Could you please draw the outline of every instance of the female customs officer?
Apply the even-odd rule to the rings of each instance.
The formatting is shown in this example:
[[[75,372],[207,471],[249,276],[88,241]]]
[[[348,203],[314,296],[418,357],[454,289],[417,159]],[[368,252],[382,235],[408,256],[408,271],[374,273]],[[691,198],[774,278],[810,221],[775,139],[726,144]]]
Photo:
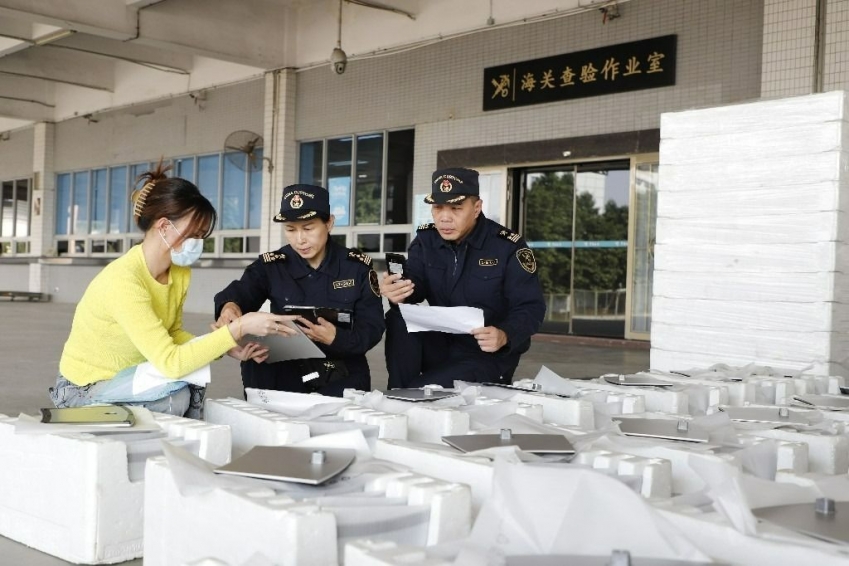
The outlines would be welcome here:
[[[219,325],[227,324],[245,312],[256,311],[269,299],[272,313],[283,313],[286,306],[328,307],[352,313],[351,325],[337,325],[319,316],[316,324],[300,317],[297,323],[325,354],[327,359],[291,360],[273,363],[262,363],[252,360],[242,362],[242,377],[244,387],[299,392],[317,392],[340,397],[344,388],[370,389],[370,371],[365,354],[380,341],[385,327],[377,276],[371,266],[371,258],[357,251],[348,249],[329,240],[334,218],[330,213],[328,190],[321,187],[299,184],[285,187],[279,214],[272,219],[283,224],[287,245],[276,251],[263,254],[245,270],[244,275],[215,296],[215,314]]]

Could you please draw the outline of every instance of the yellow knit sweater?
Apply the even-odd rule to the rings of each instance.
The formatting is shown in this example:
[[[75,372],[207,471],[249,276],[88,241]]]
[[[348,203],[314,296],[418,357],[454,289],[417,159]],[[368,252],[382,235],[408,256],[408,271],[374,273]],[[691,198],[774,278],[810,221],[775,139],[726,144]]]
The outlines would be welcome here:
[[[182,329],[182,310],[191,277],[190,268],[171,265],[168,284],[162,284],[155,280],[147,267],[140,244],[104,268],[90,283],[76,309],[69,338],[65,344],[60,363],[60,373],[75,385],[85,385],[110,378],[123,369],[148,361],[163,375],[173,378],[181,377],[211,362],[237,345],[226,326],[189,343],[195,336]]]

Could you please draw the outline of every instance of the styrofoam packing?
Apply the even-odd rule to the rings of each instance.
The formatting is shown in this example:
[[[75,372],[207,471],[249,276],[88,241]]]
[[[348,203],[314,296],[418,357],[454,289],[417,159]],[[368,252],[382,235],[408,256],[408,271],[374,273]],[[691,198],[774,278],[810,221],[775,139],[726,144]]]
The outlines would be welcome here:
[[[406,497],[409,505],[425,505],[430,507],[430,518],[427,537],[427,546],[465,538],[470,531],[472,523],[472,499],[470,487],[459,483],[446,482],[429,477],[411,473],[401,474],[388,474],[385,480],[375,480],[366,485],[365,491],[375,491],[384,492],[386,497]]]
[[[807,273],[786,273],[779,275],[771,272],[761,273],[729,273],[718,279],[714,273],[705,271],[687,272],[662,271],[658,270],[654,273],[653,286],[654,297],[664,297],[682,299],[695,299],[724,301],[730,296],[739,301],[770,303],[801,302],[827,302],[837,300],[836,295],[834,274],[829,272]]]
[[[808,445],[804,443],[771,439],[750,435],[743,434],[739,436],[741,444],[748,446],[760,444],[768,442],[773,442],[775,446],[776,463],[774,472],[785,471],[791,471],[795,473],[805,473],[809,471],[808,456]]]
[[[378,427],[378,438],[406,439],[408,434],[408,418],[406,414],[389,413],[368,408],[352,404],[344,407],[339,411],[338,416],[345,420]]]
[[[825,301],[818,303],[784,303],[778,306],[771,303],[769,312],[765,312],[766,303],[735,300],[731,297],[715,300],[665,298],[657,296],[653,300],[653,320],[672,325],[687,326],[698,320],[698,326],[713,328],[754,331],[774,329],[783,326],[790,327],[797,331],[802,332],[822,330],[823,320],[832,316],[833,304]]]
[[[608,414],[635,414],[645,412],[645,397],[626,392],[614,392],[598,389],[586,389],[581,391],[579,398],[589,400],[593,395],[598,395],[601,401],[607,405],[609,410],[614,409]]]
[[[539,393],[532,393],[518,392],[511,400],[521,403],[541,405],[543,412],[543,421],[552,423],[578,427],[585,430],[594,430],[594,413],[592,403],[586,400],[567,398]]]
[[[596,389],[616,393],[625,393],[642,396],[644,400],[644,411],[661,412],[675,414],[689,414],[689,398],[687,392],[677,391],[671,391],[662,389],[612,385],[602,380],[587,381],[579,380],[572,380],[571,384],[580,389]]]
[[[687,385],[695,385],[707,387],[711,389],[710,402],[710,407],[713,411],[719,405],[741,406],[755,400],[756,386],[754,382],[742,381],[722,381],[707,379],[701,379],[696,376],[688,377],[666,371],[654,370],[640,373],[667,381]]]
[[[535,422],[542,423],[544,411],[542,405],[520,402],[513,400],[508,401],[501,399],[497,399],[478,395],[474,400],[475,405],[491,406],[500,405],[507,403],[512,403],[516,406],[515,413],[527,417]]]
[[[227,563],[242,564],[256,553],[261,553],[274,563],[289,566],[329,566],[337,564],[336,522],[333,514],[313,504],[298,503],[267,488],[216,488],[201,494],[181,496],[165,458],[148,459],[148,487],[145,497],[146,516],[144,523],[144,561],[146,566],[165,566],[212,556]]]
[[[840,387],[845,387],[845,379],[841,376],[831,376],[821,375],[817,376],[811,375],[803,375],[797,378],[793,378],[795,393],[799,395],[810,394],[822,394],[841,395]]]
[[[740,435],[750,435],[758,437],[769,438],[790,442],[805,443],[808,447],[808,467],[810,471],[829,474],[845,474],[849,469],[849,437],[817,434],[810,432],[799,432],[782,429],[771,429],[767,430],[754,430],[740,431]]]
[[[453,410],[449,408],[436,408],[415,406],[407,411],[407,429],[408,439],[412,441],[442,444],[442,436],[468,434],[470,425],[470,418],[468,414]]]
[[[640,494],[647,498],[666,497],[671,497],[672,491],[672,466],[670,462],[661,458],[648,458],[605,450],[591,450],[578,453],[572,462],[619,475],[637,476],[642,479]]]
[[[652,350],[657,349],[678,352],[695,353],[725,362],[731,358],[740,358],[750,360],[756,355],[760,362],[772,365],[788,365],[790,355],[800,360],[828,360],[831,352],[831,332],[799,332],[788,330],[764,330],[754,331],[673,325],[652,322]]]
[[[131,481],[128,471],[128,456],[135,442],[147,442],[141,434],[138,440],[117,440],[109,436],[84,433],[15,435],[15,418],[3,417],[0,421],[0,483],[0,534],[34,548],[73,563],[111,563],[125,561],[142,556],[142,546],[145,481]],[[220,465],[229,461],[231,440],[229,427],[155,413],[150,414],[171,439],[189,440],[201,457]]]
[[[415,443],[388,439],[380,439],[375,443],[374,454],[376,458],[403,465],[417,473],[452,483],[462,483],[471,489],[473,506],[475,513],[490,493],[493,473],[492,462],[487,458],[476,456],[465,456],[451,449],[435,447],[431,449]]]
[[[793,97],[719,106],[715,107],[662,113],[660,118],[662,140],[702,137],[742,131],[765,131],[778,135],[789,128],[834,121],[843,119],[844,92],[833,91],[800,97]]]
[[[694,245],[684,245],[673,240],[663,243],[658,241],[656,245],[656,260],[655,269],[673,272],[687,272],[711,270],[715,272],[714,277],[719,278],[728,273],[749,273],[770,270],[776,275],[787,272],[794,273],[804,271],[826,271],[833,270],[837,247],[837,242],[794,243],[766,246],[741,242],[734,246],[705,243],[698,246],[698,253],[694,253]]]
[[[310,438],[310,430],[307,424],[237,399],[206,399],[205,404],[205,412],[204,417],[207,422],[228,425],[231,429],[234,454],[244,453],[255,446],[278,446],[292,444]]]
[[[344,562],[346,566],[401,566],[405,565],[424,566],[447,566],[452,563],[436,557],[428,557],[424,549],[405,545],[399,545],[392,541],[362,539],[345,544]]]

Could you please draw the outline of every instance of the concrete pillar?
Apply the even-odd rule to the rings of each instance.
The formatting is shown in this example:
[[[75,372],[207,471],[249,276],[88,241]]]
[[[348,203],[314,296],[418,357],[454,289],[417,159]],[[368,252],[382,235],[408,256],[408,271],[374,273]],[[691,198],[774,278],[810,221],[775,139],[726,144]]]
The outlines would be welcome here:
[[[34,125],[33,154],[33,186],[31,216],[31,233],[30,250],[32,255],[37,258],[55,255],[54,242],[56,196],[55,189],[54,154],[54,138],[55,124],[42,122]],[[29,292],[47,292],[45,285],[47,267],[37,260],[30,264],[29,277]]]
[[[281,226],[271,220],[279,211],[283,188],[297,181],[297,144],[295,134],[296,89],[297,77],[296,72],[290,68],[266,73],[265,78],[265,108],[264,123],[265,155],[270,158],[273,169],[269,174],[267,161],[263,174],[263,194],[261,236],[261,248],[265,251],[277,250],[285,243]]]

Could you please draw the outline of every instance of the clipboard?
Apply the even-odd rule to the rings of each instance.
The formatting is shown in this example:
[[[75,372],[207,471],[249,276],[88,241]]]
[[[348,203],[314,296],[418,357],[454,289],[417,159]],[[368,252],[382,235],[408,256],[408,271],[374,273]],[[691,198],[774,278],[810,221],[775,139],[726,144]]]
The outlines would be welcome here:
[[[256,342],[269,348],[269,356],[264,363],[273,363],[291,360],[303,359],[326,358],[326,356],[314,342],[304,334],[301,328],[292,321],[285,321],[284,324],[296,330],[297,334],[293,336],[285,336],[277,334],[264,336],[246,335],[238,342],[242,345],[248,342]]]
[[[136,421],[132,412],[125,407],[117,405],[96,405],[80,407],[60,408],[41,408],[41,422],[46,424],[92,426],[108,428],[115,428],[132,427]]]

